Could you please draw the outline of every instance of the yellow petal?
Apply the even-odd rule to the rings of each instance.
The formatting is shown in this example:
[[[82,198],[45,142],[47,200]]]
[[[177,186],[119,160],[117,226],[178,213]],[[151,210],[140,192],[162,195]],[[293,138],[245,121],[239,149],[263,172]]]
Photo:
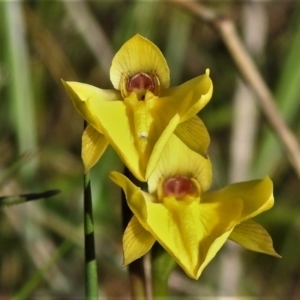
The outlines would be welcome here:
[[[169,71],[166,60],[157,46],[147,39],[137,34],[129,40],[122,46],[113,59],[112,64],[110,71],[110,78],[113,85],[118,91],[120,88],[120,81],[123,73],[128,74],[132,76],[141,72],[149,74],[156,74],[159,79],[161,88],[164,89],[168,88],[170,79],[169,78]]]
[[[233,199],[241,199],[243,202],[244,208],[242,213],[240,222],[244,221],[253,217],[269,209],[273,206],[274,202],[273,193],[273,186],[272,182],[269,177],[267,177],[261,180],[255,180],[233,184],[226,187],[218,191],[212,192],[208,192],[203,195],[201,199],[201,203],[205,203],[224,202],[229,201]]]
[[[124,254],[123,266],[127,265],[146,254],[152,247],[155,241],[154,237],[146,230],[144,229],[135,216],[133,216],[128,225],[124,233],[123,238],[123,256]]]
[[[141,163],[142,158],[140,155],[137,148],[132,130],[132,125],[128,119],[126,111],[126,107],[123,101],[98,101],[94,98],[89,98],[86,102],[88,108],[94,115],[101,128],[104,135],[126,165],[138,180],[144,181],[145,172],[142,168]]]
[[[121,99],[120,93],[114,90],[103,90],[93,86],[87,84],[76,82],[66,82],[62,80],[62,82],[72,101],[74,106],[84,119],[89,123],[102,134],[101,124],[100,126],[98,119],[95,117],[94,112],[89,110],[86,104],[86,101],[91,98],[95,99],[97,101],[111,101]]]
[[[204,124],[198,116],[195,116],[190,119],[184,122],[179,124],[174,132],[175,135],[190,149],[207,158],[207,150],[210,143],[210,138],[207,130]]]
[[[175,115],[171,115],[168,111],[160,111],[156,109],[161,100],[150,92],[148,92],[145,101],[139,101],[134,93],[124,99],[124,102],[126,106],[127,118],[131,121],[132,125],[132,132],[136,139],[136,143],[142,156],[146,153],[151,153],[153,146],[164,132],[169,132],[170,123],[173,123],[173,120],[178,120],[171,126],[172,130],[168,135],[168,139],[175,129],[179,122],[179,118]]]
[[[162,127],[164,123],[162,119],[159,123],[157,118],[153,123],[153,129],[152,134],[156,133],[155,138],[158,140],[153,140],[152,144],[150,144],[152,147],[152,151],[150,155],[149,159],[147,163],[146,173],[145,177],[147,181],[150,175],[156,167],[159,160],[161,156],[164,151],[165,147],[177,126],[178,126],[179,120],[179,119],[178,115],[175,115],[167,124],[162,131]]]
[[[209,76],[209,70],[206,70],[205,74],[190,80],[179,86],[173,87],[162,91],[160,97],[162,107],[166,107],[179,115],[182,123],[187,120],[194,116],[207,104],[210,99],[212,95],[213,87],[212,82]]]
[[[267,254],[280,258],[281,256],[277,254],[273,247],[273,244],[271,236],[268,233],[262,226],[252,220],[247,220],[236,226],[229,237],[233,241],[239,244],[249,250]]]
[[[84,172],[86,173],[95,165],[102,155],[106,149],[108,145],[108,142],[104,135],[95,130],[89,123],[84,131],[82,138],[82,158],[84,166]]]
[[[147,222],[149,230],[156,239],[176,261],[191,278],[198,279],[204,268],[213,258],[225,242],[233,228],[239,219],[242,208],[242,202],[238,200],[225,203],[199,204],[196,200],[188,204],[182,201],[178,201],[171,197],[164,200],[164,205],[146,201],[148,218]]]
[[[193,151],[188,148],[178,137],[173,134],[166,145],[159,161],[154,171],[151,175],[148,180],[148,189],[150,193],[155,192],[161,178],[168,178],[173,177],[177,175],[185,176],[194,178],[199,184],[202,192],[207,190],[210,187],[212,179],[212,167],[209,159],[206,159],[200,155]]]
[[[144,197],[146,193],[142,192],[141,189],[134,185],[127,177],[120,173],[114,171],[109,173],[109,178],[124,190],[125,195],[130,208],[135,216],[137,216],[140,223],[146,230],[148,230],[147,219],[147,209],[145,203],[145,199]]]

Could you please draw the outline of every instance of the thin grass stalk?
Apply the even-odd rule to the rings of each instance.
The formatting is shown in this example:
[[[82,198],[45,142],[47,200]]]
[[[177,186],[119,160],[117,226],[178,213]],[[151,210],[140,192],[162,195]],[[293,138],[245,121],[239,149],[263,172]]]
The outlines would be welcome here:
[[[17,195],[5,196],[1,196],[0,199],[0,207],[6,206],[10,206],[20,204],[27,202],[51,197],[61,192],[60,191],[60,190],[55,189],[57,190],[50,190],[38,193],[30,193]]]
[[[87,300],[92,300],[99,299],[98,287],[98,283],[97,264],[95,252],[94,227],[93,215],[92,200],[91,186],[90,177],[90,172],[84,174],[84,235],[85,243],[84,241],[85,255],[85,294]],[[86,122],[83,126],[86,127]]]
[[[231,55],[240,73],[247,84],[252,88],[255,93],[261,109],[270,126],[277,135],[278,138],[285,150],[290,163],[300,180],[300,147],[296,138],[284,121],[275,104],[275,100],[253,61],[246,50],[238,35],[234,24],[230,19],[222,18],[212,10],[195,2],[179,0],[172,0],[172,2],[177,4],[186,9],[213,27],[218,32]]]
[[[98,64],[105,73],[109,73],[110,66],[113,56],[113,52],[111,46],[107,37],[104,31],[95,17],[93,13],[89,8],[88,2],[81,0],[74,2],[75,1],[61,0],[64,4],[68,14],[70,18],[74,23],[75,27],[82,36],[87,45],[96,59]]]
[[[299,58],[300,40],[300,16],[299,12],[300,4],[298,2],[295,10],[294,21],[293,25],[292,38],[287,49],[288,49],[286,55],[281,59],[282,61],[281,72],[279,72],[279,76],[278,83],[275,90],[275,98],[281,114],[288,124],[295,125],[299,120],[298,116],[300,107],[299,94],[300,70]],[[252,173],[253,177],[263,176],[266,174],[271,174],[278,175],[278,167],[284,155],[283,154],[282,147],[278,142],[274,133],[268,130],[264,135],[256,160]],[[269,159],[271,152],[272,154],[272,159]]]
[[[131,9],[126,10],[122,13],[122,17],[119,21],[120,23],[118,30],[114,32],[114,44],[119,46],[123,44],[127,40],[137,33],[141,34],[142,36],[146,37],[151,40],[155,38],[157,31],[157,27],[152,25],[154,24],[158,14],[160,13],[161,3],[158,1],[144,1],[136,0],[131,3],[132,6]]]
[[[244,181],[248,179],[250,168],[252,164],[254,150],[258,132],[258,107],[251,89],[238,77],[237,80],[237,85],[233,102],[233,113],[230,152],[229,182],[235,182]],[[266,22],[266,11],[264,5],[251,0],[242,6],[242,15],[243,25],[242,30],[244,38],[244,43],[252,57],[256,59],[260,57],[264,49],[266,38],[267,29]],[[227,243],[224,250],[220,256],[219,289],[219,294],[226,296],[237,296],[242,278],[245,271],[242,261],[242,249],[236,243]],[[253,22],[253,15],[257,16],[254,24]]]
[[[189,15],[184,12],[177,10],[173,9],[171,12],[171,20],[169,26],[169,31],[166,37],[166,47],[164,53],[170,69],[171,77],[171,85],[179,85],[182,74],[182,71],[184,67],[184,63],[186,62],[186,58],[188,47],[190,44],[190,35],[191,31],[192,19]],[[176,49],[176,51],[173,50]]]

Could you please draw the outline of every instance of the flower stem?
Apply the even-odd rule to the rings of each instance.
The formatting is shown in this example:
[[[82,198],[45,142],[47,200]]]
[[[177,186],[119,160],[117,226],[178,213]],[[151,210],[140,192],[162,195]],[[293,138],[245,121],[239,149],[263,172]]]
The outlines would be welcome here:
[[[162,300],[167,299],[168,295],[168,279],[171,272],[174,268],[176,264],[170,255],[164,250],[160,244],[155,243],[151,251],[151,260],[152,282],[152,288],[153,300]]]
[[[146,280],[144,266],[143,262],[143,258],[140,258],[128,265],[129,277],[132,300],[147,300],[146,287]],[[124,192],[122,190],[122,209],[123,221],[123,225],[124,231],[133,215],[131,211],[128,206]],[[126,168],[124,172],[125,176],[134,181],[136,180],[128,169]]]
[[[129,264],[129,269],[130,287],[132,296],[132,300],[145,300],[147,299],[146,294],[146,283],[144,269],[143,262],[143,258],[141,258]]]
[[[87,300],[94,300],[99,299],[98,292],[98,284],[97,265],[95,253],[94,228],[93,216],[91,187],[90,178],[90,174],[88,173],[84,175],[84,226],[85,248],[85,294]]]

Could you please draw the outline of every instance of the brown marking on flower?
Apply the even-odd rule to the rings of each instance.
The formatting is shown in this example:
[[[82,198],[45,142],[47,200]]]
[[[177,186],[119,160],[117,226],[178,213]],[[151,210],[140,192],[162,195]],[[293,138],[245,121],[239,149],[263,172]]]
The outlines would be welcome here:
[[[155,91],[155,83],[151,76],[145,73],[138,73],[129,79],[129,81],[127,84],[127,90],[131,92],[142,91],[148,91],[146,90],[153,92]]]
[[[178,199],[182,198],[186,195],[192,195],[195,193],[196,187],[195,187],[193,182],[190,178],[183,176],[178,176],[171,178],[166,181],[163,186],[163,194],[165,197],[169,196],[173,196]]]

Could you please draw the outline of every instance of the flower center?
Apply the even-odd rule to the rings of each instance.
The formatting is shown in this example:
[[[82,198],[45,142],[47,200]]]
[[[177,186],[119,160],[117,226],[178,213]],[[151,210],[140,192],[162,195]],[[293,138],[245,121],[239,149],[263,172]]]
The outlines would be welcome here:
[[[123,73],[122,78],[121,76],[120,88],[123,99],[127,97],[132,93],[136,94],[139,101],[142,100],[142,101],[147,100],[146,97],[147,92],[152,95],[159,96],[160,90],[160,82],[158,77],[155,72],[149,74],[142,72],[140,72],[130,77],[128,73]]]
[[[127,86],[127,90],[131,92],[142,91],[149,91],[154,92],[155,88],[155,84],[154,81],[148,74],[144,73],[139,73],[130,78],[130,79]]]
[[[187,195],[194,195],[197,191],[197,189],[193,182],[190,178],[182,176],[177,176],[167,180],[163,185],[163,194],[165,197],[169,196],[173,196],[177,199],[180,199]]]

